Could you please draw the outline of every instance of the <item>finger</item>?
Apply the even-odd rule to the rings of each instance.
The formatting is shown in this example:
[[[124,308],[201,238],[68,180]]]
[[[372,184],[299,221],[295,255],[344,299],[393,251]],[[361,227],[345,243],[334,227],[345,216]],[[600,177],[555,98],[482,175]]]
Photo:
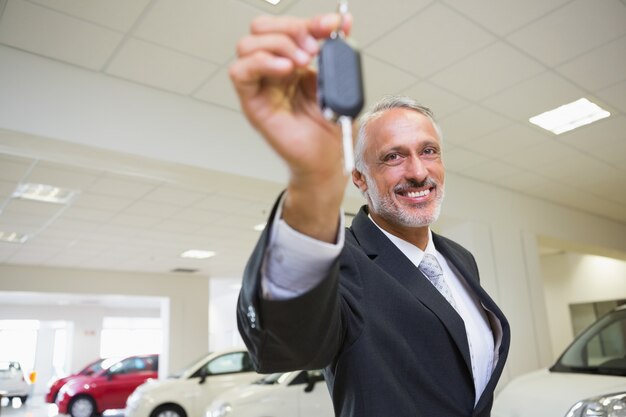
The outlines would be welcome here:
[[[260,51],[265,51],[275,55],[291,59],[298,66],[305,66],[309,64],[313,57],[310,53],[302,49],[289,37],[282,34],[271,33],[259,35],[248,36],[240,40],[237,45],[237,53],[239,57],[244,57]]]
[[[267,78],[276,78],[285,77],[293,71],[294,67],[293,61],[284,57],[274,55],[266,51],[261,50],[238,60],[233,63],[229,69],[229,75],[239,94],[243,97],[249,96],[255,94],[258,90],[261,80]]]

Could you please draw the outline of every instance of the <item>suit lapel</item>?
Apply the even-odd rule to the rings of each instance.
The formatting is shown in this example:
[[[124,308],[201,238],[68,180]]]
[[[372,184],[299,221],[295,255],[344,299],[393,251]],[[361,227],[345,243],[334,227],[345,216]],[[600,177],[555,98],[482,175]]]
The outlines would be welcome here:
[[[378,228],[368,217],[366,210],[363,207],[353,221],[351,228],[356,239],[361,247],[374,263],[378,265],[401,284],[424,305],[436,315],[448,331],[460,351],[468,370],[471,375],[471,360],[464,322],[455,310],[429,281],[415,266]]]

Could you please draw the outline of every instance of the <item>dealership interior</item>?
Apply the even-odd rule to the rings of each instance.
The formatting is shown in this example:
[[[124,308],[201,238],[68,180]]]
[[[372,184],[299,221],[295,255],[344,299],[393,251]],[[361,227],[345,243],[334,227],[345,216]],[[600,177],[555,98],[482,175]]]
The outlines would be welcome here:
[[[0,416],[51,417],[60,411],[44,399],[52,381],[78,371],[96,359],[159,354],[158,379],[180,372],[206,354],[244,347],[236,324],[235,307],[246,262],[288,177],[286,167],[245,120],[228,75],[239,39],[248,33],[250,23],[258,14],[310,16],[336,10],[336,0],[282,0],[275,5],[263,0],[0,0],[0,361],[18,361],[28,381],[28,400],[1,398]],[[349,5],[355,23],[349,37],[360,50],[367,106],[388,93],[411,96],[431,108],[443,131],[443,159],[446,170],[446,197],[440,218],[431,228],[469,248],[478,263],[482,284],[506,314],[512,329],[511,349],[499,387],[521,374],[550,366],[581,331],[605,313],[626,302],[626,0],[430,0],[367,2],[354,0]],[[586,111],[582,123],[568,122],[560,131],[538,126],[536,116],[571,103],[584,102],[601,110],[596,118]],[[365,200],[350,182],[342,207],[348,226]]]

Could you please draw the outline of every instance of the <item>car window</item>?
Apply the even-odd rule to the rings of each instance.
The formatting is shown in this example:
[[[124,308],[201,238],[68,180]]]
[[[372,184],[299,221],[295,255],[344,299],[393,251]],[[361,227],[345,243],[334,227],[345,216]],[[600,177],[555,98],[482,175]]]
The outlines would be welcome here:
[[[235,352],[222,355],[212,360],[205,365],[207,374],[211,375],[242,372],[252,372],[253,368],[248,352]]]
[[[562,371],[586,371],[596,373],[621,374],[626,375],[626,310],[617,310],[603,317],[582,333],[570,346],[563,355],[555,368]]]
[[[115,364],[110,367],[108,372],[111,374],[123,374],[140,372],[145,371],[153,371],[157,369],[157,361],[156,357],[131,357],[123,360]]]

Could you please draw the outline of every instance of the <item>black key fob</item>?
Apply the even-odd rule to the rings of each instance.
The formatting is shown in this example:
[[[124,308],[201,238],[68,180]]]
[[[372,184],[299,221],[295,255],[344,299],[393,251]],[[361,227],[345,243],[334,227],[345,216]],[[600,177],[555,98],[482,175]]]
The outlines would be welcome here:
[[[356,118],[364,106],[364,97],[360,55],[358,51],[354,49],[340,36],[334,36],[325,41],[321,48],[318,59],[318,93],[319,103],[324,115],[327,119],[335,121],[341,116]]]

